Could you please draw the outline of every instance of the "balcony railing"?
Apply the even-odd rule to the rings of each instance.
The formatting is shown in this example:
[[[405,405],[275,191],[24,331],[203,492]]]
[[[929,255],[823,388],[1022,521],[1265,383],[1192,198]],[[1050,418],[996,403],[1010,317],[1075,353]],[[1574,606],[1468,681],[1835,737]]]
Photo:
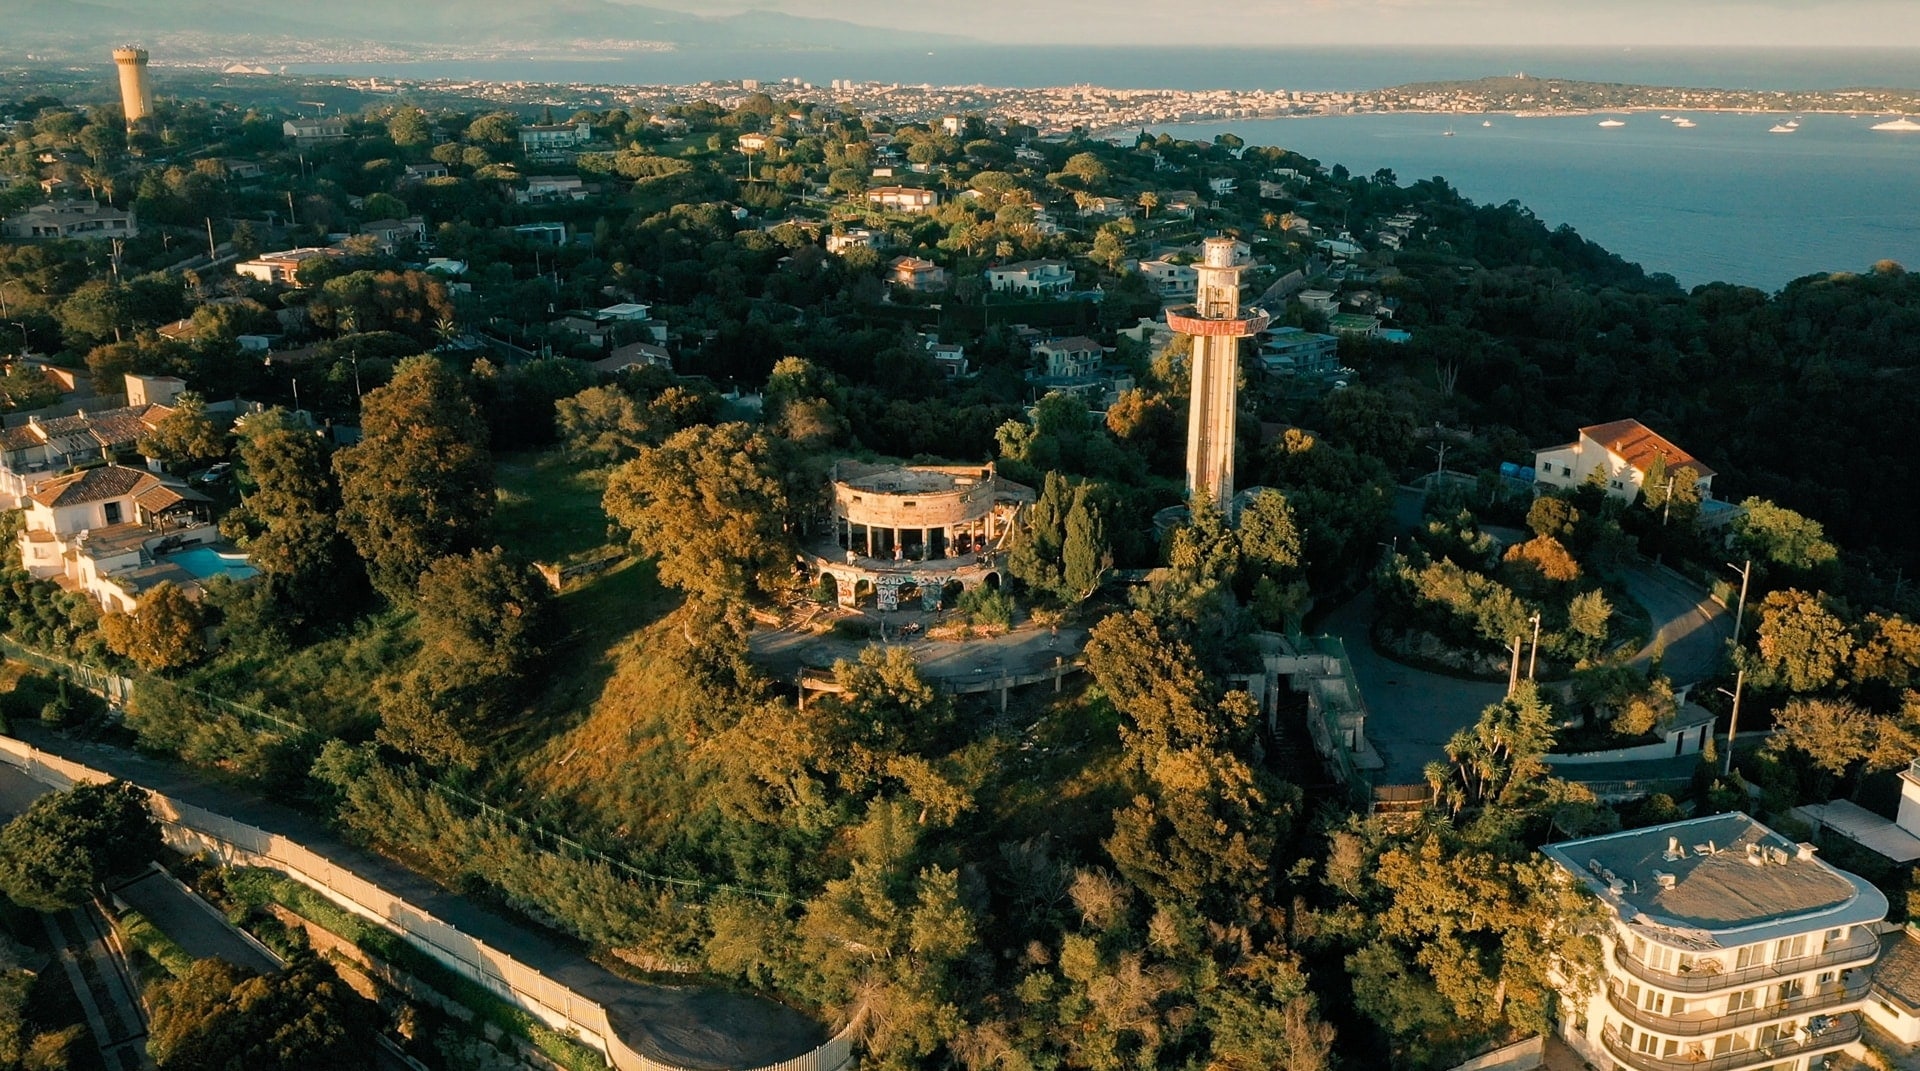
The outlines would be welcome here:
[[[1692,1060],[1682,1058],[1664,1059],[1636,1051],[1622,1042],[1613,1028],[1609,1027],[1603,1033],[1603,1040],[1610,1053],[1623,1063],[1640,1071],[1726,1071],[1783,1061],[1800,1055],[1837,1049],[1860,1038],[1861,1028],[1857,1016],[1849,1014],[1837,1018],[1832,1025],[1817,1035],[1806,1034],[1715,1057]]]
[[[1732,971],[1710,972],[1697,969],[1684,973],[1658,970],[1631,956],[1625,945],[1615,945],[1614,961],[1632,975],[1665,991],[1679,993],[1700,993],[1736,988],[1758,981],[1787,976],[1837,964],[1864,965],[1878,957],[1879,939],[1862,927],[1856,937],[1845,944],[1816,955],[1799,957]]]
[[[1864,974],[1845,985],[1832,990],[1716,1016],[1676,1018],[1644,1010],[1627,1001],[1616,985],[1609,988],[1609,1002],[1617,1012],[1638,1025],[1667,1036],[1686,1037],[1714,1034],[1750,1024],[1797,1017],[1864,1000],[1872,980]]]

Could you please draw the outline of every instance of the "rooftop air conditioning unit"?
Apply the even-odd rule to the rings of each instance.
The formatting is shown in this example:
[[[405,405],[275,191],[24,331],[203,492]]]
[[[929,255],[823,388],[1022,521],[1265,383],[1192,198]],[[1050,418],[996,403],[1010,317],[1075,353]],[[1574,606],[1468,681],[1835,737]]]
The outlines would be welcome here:
[[[1686,853],[1677,836],[1670,836],[1668,845],[1664,854],[1665,860],[1674,861],[1685,858]]]
[[[1662,889],[1671,889],[1675,887],[1676,883],[1676,875],[1666,872],[1658,870],[1653,870],[1653,876],[1657,885]]]

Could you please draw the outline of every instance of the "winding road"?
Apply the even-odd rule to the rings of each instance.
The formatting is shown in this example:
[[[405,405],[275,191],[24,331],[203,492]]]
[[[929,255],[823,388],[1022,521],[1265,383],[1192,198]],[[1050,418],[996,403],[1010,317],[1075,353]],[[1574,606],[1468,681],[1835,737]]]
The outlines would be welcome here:
[[[1506,691],[1504,683],[1466,680],[1428,672],[1390,660],[1373,649],[1369,634],[1375,612],[1370,589],[1329,615],[1322,627],[1344,642],[1368,710],[1367,737],[1387,765],[1375,778],[1380,785],[1421,784],[1426,763],[1445,759],[1444,744],[1454,733],[1475,723],[1484,708],[1500,701]],[[1631,661],[1644,669],[1657,654],[1676,689],[1698,683],[1714,674],[1732,630],[1730,616],[1702,591],[1667,570],[1639,562],[1623,570],[1622,587],[1647,610],[1656,628],[1649,642]]]

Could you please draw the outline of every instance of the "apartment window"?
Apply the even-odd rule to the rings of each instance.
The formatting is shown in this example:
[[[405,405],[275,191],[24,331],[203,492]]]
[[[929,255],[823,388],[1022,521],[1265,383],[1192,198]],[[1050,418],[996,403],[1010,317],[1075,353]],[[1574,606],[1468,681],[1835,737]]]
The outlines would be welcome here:
[[[1642,1033],[1635,1044],[1638,1052],[1651,1055],[1657,1053],[1661,1039],[1656,1035],[1649,1033]]]
[[[116,502],[109,502],[104,504],[105,524],[112,525],[121,523],[123,519],[121,503]]]
[[[1656,1014],[1664,1015],[1666,1011],[1667,995],[1659,990],[1649,989],[1646,994],[1642,1005],[1643,1009]]]
[[[1806,948],[1806,935],[1802,935],[1787,939],[1783,939],[1777,942],[1774,957],[1775,961],[1781,961],[1796,958],[1805,954]]]
[[[1756,1006],[1758,990],[1742,990],[1729,995],[1728,1000],[1728,1014],[1750,1009]]]
[[[1752,966],[1758,957],[1758,946],[1744,946],[1738,949],[1735,958],[1734,969],[1738,970]]]
[[[1840,928],[1835,928],[1827,931],[1825,935],[1825,945],[1830,946],[1841,940],[1844,930]]]
[[[1823,987],[1833,983],[1836,979],[1836,972],[1832,971],[1826,971],[1820,973],[1817,978],[1817,984]]]

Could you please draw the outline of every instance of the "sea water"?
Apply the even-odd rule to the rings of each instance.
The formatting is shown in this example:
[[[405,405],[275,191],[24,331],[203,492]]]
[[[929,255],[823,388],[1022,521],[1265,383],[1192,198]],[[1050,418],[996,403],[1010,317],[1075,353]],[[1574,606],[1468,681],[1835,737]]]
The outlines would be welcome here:
[[[1252,145],[1278,145],[1361,175],[1390,168],[1401,184],[1437,176],[1480,204],[1518,200],[1550,226],[1569,224],[1584,236],[1652,272],[1669,273],[1686,287],[1721,280],[1773,290],[1800,276],[1829,271],[1863,271],[1882,258],[1920,271],[1920,135],[1871,131],[1875,117],[1806,114],[1793,134],[1769,133],[1785,116],[1703,112],[1668,112],[1698,124],[1682,129],[1652,113],[1618,113],[1625,127],[1601,128],[1602,115],[1531,118],[1400,114],[1222,122],[1166,128],[1176,136],[1205,139],[1229,130]]]

